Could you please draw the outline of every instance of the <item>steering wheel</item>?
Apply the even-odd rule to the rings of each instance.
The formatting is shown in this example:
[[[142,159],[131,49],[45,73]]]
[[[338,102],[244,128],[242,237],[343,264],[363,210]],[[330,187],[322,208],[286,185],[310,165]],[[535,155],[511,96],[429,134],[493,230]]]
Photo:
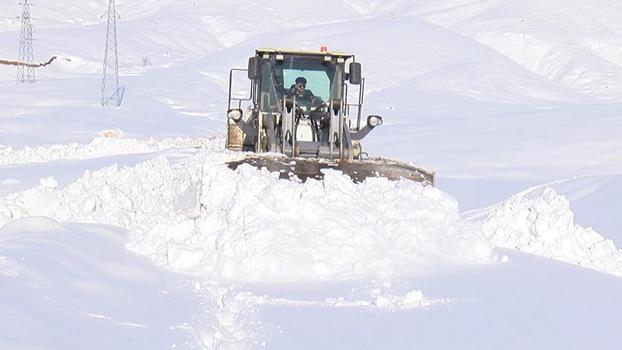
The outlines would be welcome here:
[[[314,107],[310,110],[309,115],[312,120],[321,120],[327,117],[329,113],[329,108],[327,103],[322,101],[320,104]]]

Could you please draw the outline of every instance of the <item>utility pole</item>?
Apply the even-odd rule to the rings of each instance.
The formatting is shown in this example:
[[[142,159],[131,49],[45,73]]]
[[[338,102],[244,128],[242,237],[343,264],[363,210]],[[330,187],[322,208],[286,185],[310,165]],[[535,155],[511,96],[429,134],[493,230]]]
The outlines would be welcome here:
[[[17,84],[30,84],[35,82],[34,56],[33,43],[33,27],[30,14],[30,5],[28,0],[24,0],[23,5],[23,9],[21,17],[21,30],[18,60],[23,63],[27,63],[24,65],[19,65],[17,69]]]
[[[102,106],[120,106],[122,101],[124,91],[119,86],[118,50],[117,45],[117,21],[119,17],[116,11],[116,5],[115,0],[109,0],[107,16],[107,27],[105,51],[103,68],[102,91],[102,97],[101,102]]]

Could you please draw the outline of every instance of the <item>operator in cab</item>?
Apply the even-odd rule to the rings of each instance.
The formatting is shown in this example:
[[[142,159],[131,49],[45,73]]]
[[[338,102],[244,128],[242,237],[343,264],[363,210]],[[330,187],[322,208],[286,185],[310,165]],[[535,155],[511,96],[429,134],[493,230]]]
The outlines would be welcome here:
[[[307,82],[306,78],[302,77],[297,77],[295,80],[295,84],[290,87],[289,96],[295,96],[297,102],[302,104],[306,104],[310,106],[314,105],[317,99],[311,90],[307,90],[306,87]]]

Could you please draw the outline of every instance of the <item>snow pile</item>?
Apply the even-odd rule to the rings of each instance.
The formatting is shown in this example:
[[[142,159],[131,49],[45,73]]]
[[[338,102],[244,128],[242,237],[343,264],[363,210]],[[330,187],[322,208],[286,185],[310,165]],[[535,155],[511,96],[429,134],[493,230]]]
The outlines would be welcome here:
[[[221,279],[243,281],[278,280],[344,279],[364,275],[386,276],[406,271],[418,270],[432,264],[461,264],[490,262],[491,246],[475,234],[466,234],[462,231],[456,202],[449,196],[436,189],[407,181],[391,182],[384,179],[371,179],[361,184],[355,184],[347,177],[338,173],[328,173],[324,181],[309,181],[303,184],[279,179],[277,175],[243,166],[234,172],[222,164],[236,156],[225,152],[212,152],[204,160],[200,154],[173,165],[165,156],[127,168],[109,167],[96,172],[86,172],[78,181],[60,190],[53,179],[43,180],[38,187],[0,199],[0,224],[16,218],[37,215],[52,217],[58,220],[113,224],[127,229],[132,233],[129,248],[162,264],[167,264],[176,269]]]
[[[25,147],[24,149],[16,149],[2,145],[0,145],[0,165],[8,165],[38,163],[60,160],[89,159],[113,155],[136,153],[146,153],[159,151],[174,148],[188,148],[193,147],[214,150],[222,149],[224,144],[222,137],[206,138],[183,138],[179,137],[171,138],[166,138],[161,140],[149,139],[144,141],[140,140],[127,138],[127,139],[112,137],[97,137],[87,144],[72,143],[63,145],[60,144],[48,146]]]
[[[87,172],[73,184],[61,190],[54,178],[46,178],[35,188],[0,198],[0,224],[26,216],[47,216],[58,220],[112,224],[128,229],[132,233],[128,248],[172,269],[229,281],[262,281],[350,279],[362,276],[387,276],[424,269],[432,265],[485,263],[493,261],[491,246],[511,248],[622,276],[622,252],[592,229],[576,225],[567,199],[549,188],[526,191],[472,217],[461,218],[454,199],[439,190],[408,181],[393,182],[380,178],[369,178],[365,183],[355,184],[347,177],[337,172],[328,172],[323,181],[310,180],[304,183],[281,180],[277,174],[245,165],[232,172],[224,163],[243,156],[237,153],[208,151],[173,162],[164,155],[128,168],[108,167],[96,172]]]
[[[44,178],[37,187],[3,197],[0,207],[0,222],[5,222],[12,219],[30,216],[47,216],[62,221],[71,221],[105,223],[143,232],[142,226],[149,229],[176,213],[176,204],[185,207],[177,198],[183,198],[185,189],[193,183],[188,172],[178,167],[172,168],[166,157],[160,157],[152,161],[141,163],[131,168],[119,169],[116,165],[108,167],[96,172],[86,171],[83,176],[74,183],[61,190],[54,178]],[[162,211],[167,215],[159,215]]]
[[[513,196],[509,199],[473,218],[475,231],[481,232],[489,238],[490,242],[496,246],[504,247],[539,255],[617,275],[622,277],[622,251],[618,250],[613,241],[603,237],[591,228],[585,228],[575,224],[569,201],[550,187],[528,190]]]
[[[169,264],[180,269],[201,270],[205,274],[231,280],[282,280],[349,279],[364,275],[386,276],[402,272],[423,269],[426,265],[453,263],[460,264],[489,262],[490,246],[476,236],[465,236],[457,229],[459,217],[455,200],[436,189],[407,181],[391,182],[384,179],[371,179],[358,185],[339,173],[327,173],[323,181],[311,180],[303,184],[278,179],[277,175],[242,165],[235,173],[224,167],[205,166],[201,200],[202,210],[194,231],[186,230],[186,235],[177,227],[175,237],[161,230],[133,242],[133,249],[154,256],[166,254]]]

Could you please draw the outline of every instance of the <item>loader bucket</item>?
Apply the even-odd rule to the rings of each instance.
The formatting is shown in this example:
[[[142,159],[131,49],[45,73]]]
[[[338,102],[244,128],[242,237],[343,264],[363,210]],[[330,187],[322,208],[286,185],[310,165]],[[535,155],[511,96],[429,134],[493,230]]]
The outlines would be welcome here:
[[[341,162],[323,159],[293,158],[274,156],[260,156],[254,155],[238,161],[234,161],[227,163],[228,167],[234,170],[243,164],[248,164],[259,169],[265,168],[271,172],[278,172],[281,179],[291,179],[297,176],[302,182],[310,178],[319,179],[323,178],[325,169],[331,169],[339,171],[347,175],[356,183],[361,182],[370,177],[382,177],[391,180],[396,180],[405,179],[422,183],[428,185],[434,185],[435,175],[433,171],[417,167],[413,165],[392,160],[378,158],[362,160],[341,161]]]

